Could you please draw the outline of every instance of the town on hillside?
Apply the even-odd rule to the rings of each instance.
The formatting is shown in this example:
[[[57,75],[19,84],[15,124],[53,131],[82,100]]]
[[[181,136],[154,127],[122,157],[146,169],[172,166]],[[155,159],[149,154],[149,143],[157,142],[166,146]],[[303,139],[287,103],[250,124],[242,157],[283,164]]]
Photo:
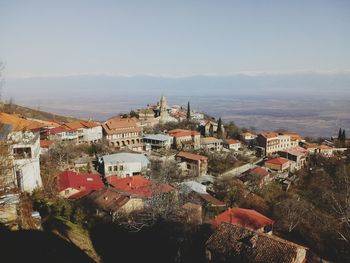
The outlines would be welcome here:
[[[326,138],[303,137],[296,131],[257,131],[236,126],[234,122],[228,123],[192,109],[191,103],[186,101],[183,106],[170,104],[165,96],[161,96],[160,101],[101,122],[93,120],[70,120],[42,118],[20,114],[6,104],[1,104],[0,119],[0,222],[9,232],[0,232],[4,236],[20,231],[30,230],[53,235],[74,246],[68,251],[79,250],[77,262],[124,262],[118,259],[129,258],[128,262],[223,262],[350,262],[350,150],[350,142],[343,127],[333,127],[337,135]],[[63,253],[51,252],[63,262],[70,262],[69,252]]]

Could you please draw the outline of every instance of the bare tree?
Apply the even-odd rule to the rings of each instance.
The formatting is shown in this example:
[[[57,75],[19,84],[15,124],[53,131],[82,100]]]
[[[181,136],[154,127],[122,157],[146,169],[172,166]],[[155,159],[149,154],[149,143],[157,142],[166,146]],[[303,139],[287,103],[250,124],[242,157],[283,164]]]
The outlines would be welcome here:
[[[294,197],[282,201],[276,204],[275,208],[275,215],[279,215],[280,221],[278,222],[281,227],[285,229],[289,232],[292,232],[298,225],[302,223],[305,218],[306,215],[309,211],[307,205],[308,204],[299,197]]]

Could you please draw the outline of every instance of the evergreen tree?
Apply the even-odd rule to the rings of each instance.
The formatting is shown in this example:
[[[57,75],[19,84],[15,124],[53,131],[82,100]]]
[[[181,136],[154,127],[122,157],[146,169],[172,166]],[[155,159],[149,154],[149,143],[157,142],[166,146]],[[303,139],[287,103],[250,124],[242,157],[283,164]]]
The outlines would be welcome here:
[[[345,129],[343,129],[341,139],[344,143],[346,140],[346,136]]]
[[[222,137],[222,122],[221,118],[219,118],[218,123],[217,131],[217,135],[218,137]]]
[[[342,130],[340,127],[338,134],[338,140],[340,141],[342,138]]]
[[[188,102],[187,111],[187,120],[190,120],[191,118],[190,104],[189,100]]]

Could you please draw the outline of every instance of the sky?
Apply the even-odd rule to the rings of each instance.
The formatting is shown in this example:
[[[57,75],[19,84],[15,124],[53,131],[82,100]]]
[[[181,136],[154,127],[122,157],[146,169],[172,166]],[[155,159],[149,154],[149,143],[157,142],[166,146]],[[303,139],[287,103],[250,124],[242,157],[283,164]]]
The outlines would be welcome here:
[[[350,1],[328,0],[257,1],[213,0],[149,0],[101,1],[81,0],[70,1],[0,0],[0,58],[5,64],[5,76],[15,78],[39,76],[104,75],[128,76],[145,75],[174,77],[196,75],[227,75],[239,73],[247,74],[305,72],[322,72],[327,74],[334,72],[350,72]]]

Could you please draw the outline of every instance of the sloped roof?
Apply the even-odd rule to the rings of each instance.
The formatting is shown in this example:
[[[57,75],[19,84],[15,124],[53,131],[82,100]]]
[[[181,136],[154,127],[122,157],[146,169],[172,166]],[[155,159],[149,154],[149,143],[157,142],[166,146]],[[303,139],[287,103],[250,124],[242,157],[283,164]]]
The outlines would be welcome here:
[[[58,126],[60,127],[53,128],[49,130],[48,129],[49,134],[56,135],[54,134],[58,134],[64,132],[76,132],[76,130],[75,129],[71,129],[65,126]]]
[[[84,128],[93,128],[101,125],[93,121],[74,121],[76,122],[72,122],[66,123],[63,125],[70,129],[75,129],[73,130]]]
[[[231,262],[236,258],[238,263],[240,261],[249,262],[281,263],[304,262],[307,250],[305,247],[299,245],[277,237],[275,236],[257,232],[240,226],[222,222],[216,231],[206,242],[206,248],[215,254],[225,258]],[[299,261],[295,261],[298,257]]]
[[[287,161],[289,160],[281,157],[278,157],[265,161],[265,164],[269,164],[282,165],[290,161]]]
[[[215,206],[225,206],[227,205],[223,202],[219,200],[207,193],[206,194],[198,193],[198,195],[201,199],[207,203],[212,205]]]
[[[197,160],[195,161],[202,160],[208,160],[208,157],[201,155],[191,153],[182,151],[180,152],[175,156],[178,157],[183,158],[191,160]]]
[[[201,134],[197,131],[188,130],[182,129],[173,129],[175,130],[171,130],[167,133],[171,136],[176,138],[180,137],[191,136],[199,135]]]
[[[32,130],[42,128],[46,126],[45,124],[33,120],[29,120],[22,117],[16,114],[9,114],[2,112],[0,112],[0,123],[5,124],[12,125],[14,131],[28,130]]]
[[[117,189],[125,192],[130,193],[143,198],[148,198],[152,197],[154,193],[164,193],[176,191],[176,189],[169,185],[165,184],[155,184],[150,181],[142,176],[133,176],[122,178],[115,176],[107,176],[107,180],[111,185]]]
[[[102,156],[102,158],[105,164],[109,164],[128,163],[141,163],[142,166],[147,166],[150,161],[148,159],[144,154],[140,153],[131,153],[121,152],[123,153],[118,153],[107,155]]]
[[[115,212],[116,211],[126,204],[130,199],[130,195],[125,194],[120,192],[115,189],[108,187],[104,186],[97,190],[92,192],[84,197],[82,201],[86,203],[87,204],[89,208],[97,208],[103,210],[107,212],[111,211]]]
[[[237,208],[229,208],[229,209],[215,217],[215,218],[212,222],[212,224],[217,226],[218,225],[223,222],[229,223],[242,226],[245,227],[255,230],[257,230],[268,225],[272,225],[274,221],[254,210],[249,209]]]
[[[62,191],[68,188],[73,188],[79,190],[96,190],[103,186],[104,185],[102,181],[102,180],[98,174],[83,174],[72,171],[70,171],[66,170],[57,176],[57,181],[58,191]]]
[[[269,172],[261,167],[258,166],[248,171],[249,174],[255,176],[263,177],[269,175]]]
[[[228,139],[224,142],[227,144],[239,144],[242,143],[238,140],[232,139]]]
[[[40,147],[43,148],[48,148],[55,142],[48,140],[40,140]]]
[[[200,141],[201,144],[205,144],[216,143],[222,142],[222,139],[218,139],[214,137],[203,137],[205,138],[201,138]]]
[[[260,135],[266,138],[266,139],[278,137],[279,134],[276,132],[262,132],[264,133],[260,133]]]

